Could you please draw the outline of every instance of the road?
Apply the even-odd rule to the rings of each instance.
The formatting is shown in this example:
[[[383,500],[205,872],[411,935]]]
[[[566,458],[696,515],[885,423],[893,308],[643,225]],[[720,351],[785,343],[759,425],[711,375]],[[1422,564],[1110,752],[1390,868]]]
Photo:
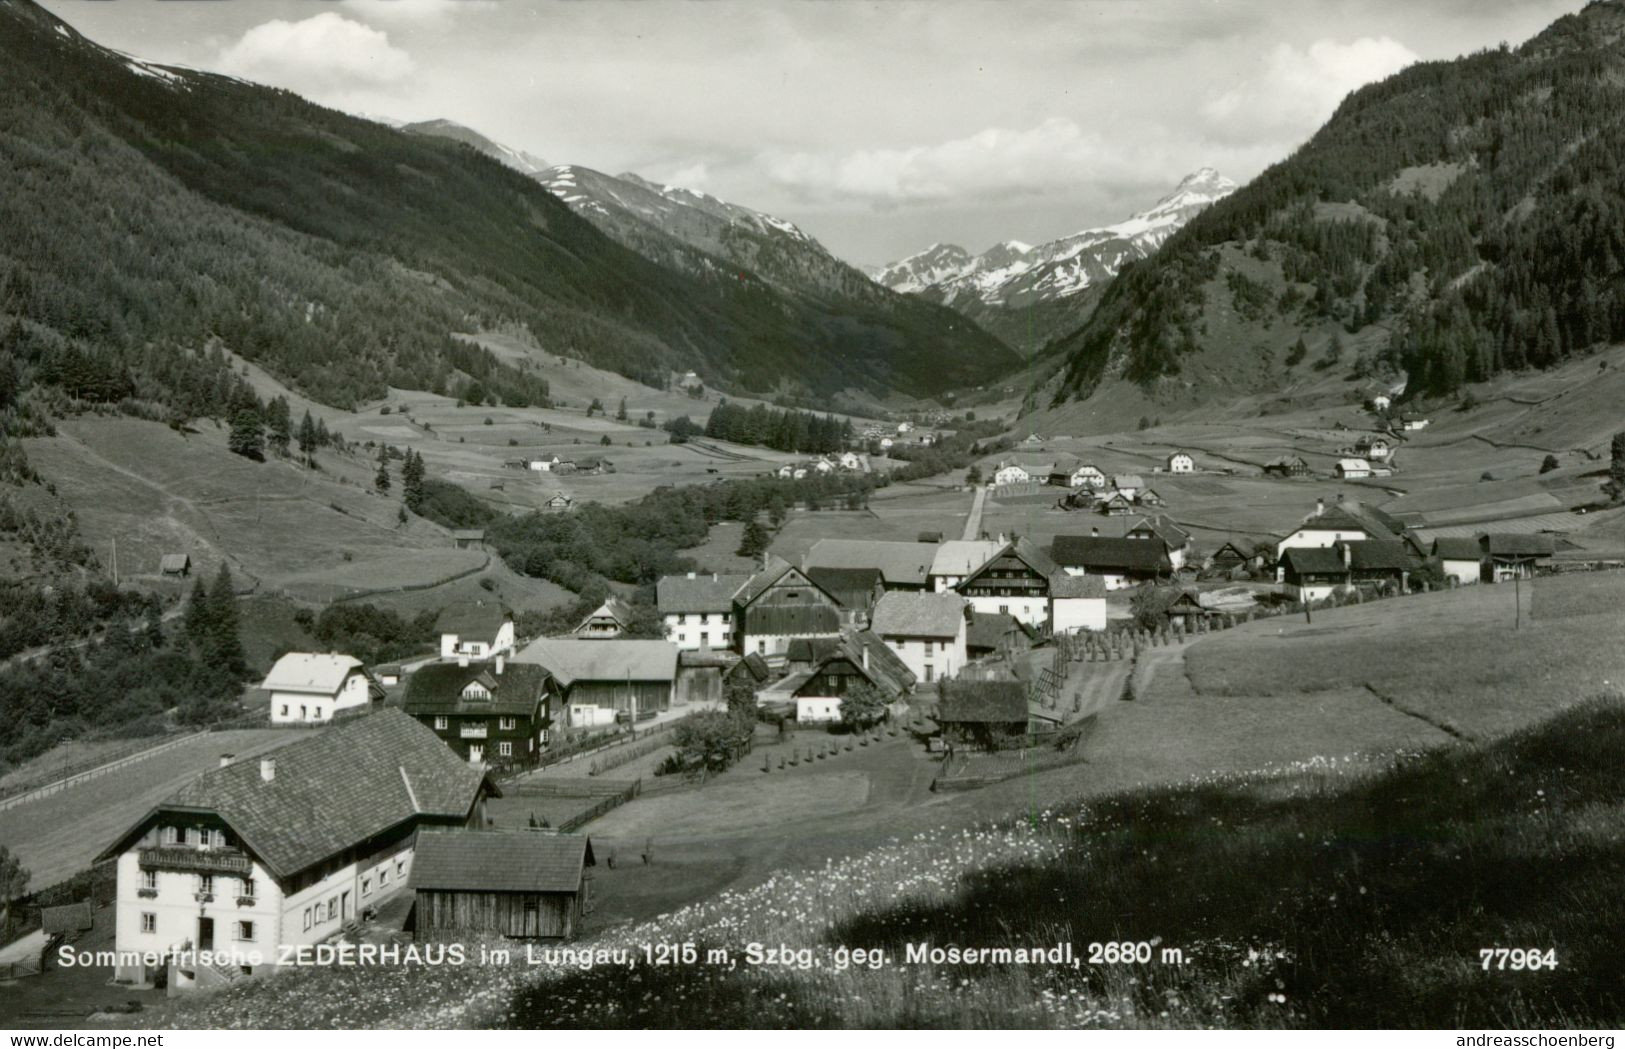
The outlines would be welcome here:
[[[984,486],[978,485],[974,490],[972,507],[966,521],[963,533],[961,538],[965,540],[974,540],[980,538],[982,516],[987,490]]]

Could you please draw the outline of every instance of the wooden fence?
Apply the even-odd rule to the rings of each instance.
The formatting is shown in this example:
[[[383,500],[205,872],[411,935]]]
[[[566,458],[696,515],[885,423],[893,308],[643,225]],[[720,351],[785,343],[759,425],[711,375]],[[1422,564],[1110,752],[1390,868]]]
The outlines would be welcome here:
[[[95,765],[43,785],[18,788],[17,792],[8,797],[0,798],[0,812],[57,793],[68,788],[100,777],[169,750],[206,735],[206,730],[172,738],[158,745],[129,754],[110,762]]]

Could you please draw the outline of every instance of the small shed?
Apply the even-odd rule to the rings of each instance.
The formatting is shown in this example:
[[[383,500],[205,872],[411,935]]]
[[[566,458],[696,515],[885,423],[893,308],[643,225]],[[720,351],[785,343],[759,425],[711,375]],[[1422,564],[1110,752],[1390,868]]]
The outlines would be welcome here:
[[[48,936],[72,937],[91,929],[93,925],[92,903],[87,900],[65,905],[41,907],[41,929]]]
[[[160,563],[160,574],[166,576],[176,576],[185,577],[189,576],[192,565],[189,555],[184,553],[172,553],[162,555]]]
[[[943,681],[935,720],[941,725],[943,737],[950,742],[995,750],[1002,741],[1024,736],[1028,732],[1029,715],[1026,683],[1011,678]]]
[[[410,923],[416,941],[443,941],[490,935],[521,939],[567,939],[579,934],[582,917],[590,911],[590,879],[587,869],[596,865],[588,837],[525,831],[478,830],[419,834],[408,885],[416,894]]]
[[[475,529],[469,528],[453,530],[452,535],[455,547],[459,549],[479,549],[484,545],[485,533],[483,529]]]
[[[943,532],[936,530],[926,530],[918,533],[917,537],[917,541],[921,543],[936,544],[940,544],[943,540]]]

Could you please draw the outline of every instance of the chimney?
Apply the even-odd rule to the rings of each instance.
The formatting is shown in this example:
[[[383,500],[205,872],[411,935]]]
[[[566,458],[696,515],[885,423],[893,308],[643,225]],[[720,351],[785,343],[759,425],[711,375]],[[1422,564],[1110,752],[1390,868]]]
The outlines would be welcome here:
[[[1315,516],[1318,517],[1324,514],[1325,510],[1325,500],[1322,498],[1317,498]]]
[[[505,654],[499,652],[496,657],[495,662],[495,673],[500,676],[505,668]]]
[[[870,668],[870,653],[868,645],[860,642],[862,661],[862,667],[867,672]]]
[[[1339,544],[1343,562],[1345,569],[1351,568],[1352,552],[1350,543],[1344,542]]]
[[[465,651],[460,651],[458,658],[458,666],[465,668],[469,666],[469,654]]]
[[[268,783],[275,779],[276,771],[276,761],[274,757],[261,758],[260,767],[261,780]]]
[[[219,757],[219,768],[225,768],[231,764],[235,756],[233,753],[222,753]]]

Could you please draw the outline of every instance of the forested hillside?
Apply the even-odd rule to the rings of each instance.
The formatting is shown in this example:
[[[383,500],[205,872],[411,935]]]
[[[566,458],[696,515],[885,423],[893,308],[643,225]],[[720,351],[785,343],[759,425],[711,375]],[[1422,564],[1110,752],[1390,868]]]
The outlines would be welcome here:
[[[810,314],[761,281],[719,270],[705,275],[671,272],[614,243],[528,178],[457,142],[403,132],[315,106],[289,93],[218,76],[145,64],[88,42],[29,0],[0,1],[0,221],[0,326],[18,368],[0,392],[50,384],[55,361],[76,354],[73,372],[94,378],[74,394],[115,402],[130,398],[163,402],[183,415],[218,409],[223,378],[197,352],[213,338],[326,404],[349,408],[395,385],[457,394],[474,380],[511,403],[545,399],[546,385],[449,334],[501,323],[524,325],[550,350],[647,380],[662,381],[670,369],[697,368],[714,387],[927,393],[984,378],[1010,361],[1003,345],[968,324],[951,331],[911,328],[909,320]]]
[[[1105,378],[1119,377],[1153,388],[1188,371],[1194,360],[1237,351],[1273,327],[1310,331],[1335,351],[1339,335],[1324,335],[1332,324],[1351,334],[1375,328],[1360,344],[1376,347],[1363,357],[1339,362],[1331,350],[1310,362],[1347,364],[1357,376],[1375,369],[1404,368],[1414,394],[1444,394],[1507,369],[1548,366],[1625,335],[1625,6],[1609,0],[1562,19],[1525,46],[1415,66],[1346,98],[1327,125],[1296,153],[1193,220],[1152,259],[1126,267],[1086,326],[1051,345],[1069,361],[1057,401],[1089,395]],[[1280,370],[1266,368],[1249,381],[1279,383]],[[1285,362],[1289,373],[1306,355],[1296,352]]]

